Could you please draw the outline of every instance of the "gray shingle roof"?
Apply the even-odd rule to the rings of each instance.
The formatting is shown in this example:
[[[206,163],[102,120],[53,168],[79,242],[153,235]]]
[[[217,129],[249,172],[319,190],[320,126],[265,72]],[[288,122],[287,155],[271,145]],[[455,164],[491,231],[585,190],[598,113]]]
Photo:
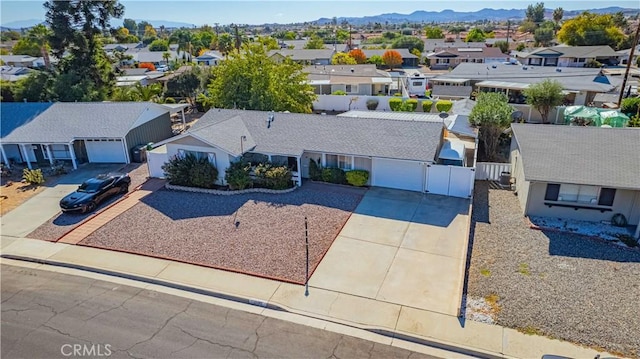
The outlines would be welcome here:
[[[383,49],[362,49],[362,50],[368,59],[369,58],[376,55],[378,56],[382,56],[387,50]],[[389,49],[389,50],[393,50],[399,52],[403,59],[406,58],[418,58],[417,56],[409,52],[409,50],[405,48],[400,48],[396,49]]]
[[[229,110],[212,109],[203,116],[189,132],[236,155],[239,155],[240,136],[247,135],[247,140],[244,144],[244,150],[250,150],[249,144],[256,143],[251,151],[255,152],[297,156],[304,151],[323,152],[342,154],[422,161],[433,161],[440,141],[442,123],[437,122],[390,120],[362,118],[348,118],[326,115],[275,113],[275,119],[267,129],[267,120],[270,112],[256,111]]]
[[[615,51],[610,46],[604,45],[600,45],[596,46],[557,46],[545,48],[537,48],[530,52],[521,52],[522,57],[543,57],[538,53],[549,53],[558,52],[558,57],[569,58],[579,58],[602,57],[615,57],[616,55]]]
[[[85,138],[123,138],[135,126],[137,121],[145,111],[151,108],[158,108],[169,111],[158,105],[146,102],[109,102],[69,103],[58,102],[53,104],[46,110],[29,122],[18,128],[4,138],[2,142],[9,143],[68,143],[74,139]]]
[[[524,176],[527,181],[535,181],[591,185],[617,188],[640,189],[640,129],[628,128],[608,128],[552,125],[512,124],[513,137],[519,146],[524,170]]]
[[[2,138],[4,143],[4,138],[18,128],[25,125],[31,121],[39,114],[43,112],[51,106],[51,103],[33,103],[11,102],[0,102],[0,138]]]
[[[292,60],[306,60],[327,59],[331,59],[335,51],[328,49],[282,49],[280,50],[274,50],[270,51],[268,55],[272,56],[277,53],[285,57],[289,57],[290,56]]]

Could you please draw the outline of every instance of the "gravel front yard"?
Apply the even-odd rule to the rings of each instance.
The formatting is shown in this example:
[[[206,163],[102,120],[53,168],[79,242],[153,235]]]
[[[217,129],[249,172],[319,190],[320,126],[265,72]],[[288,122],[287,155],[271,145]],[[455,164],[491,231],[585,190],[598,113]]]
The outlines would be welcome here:
[[[27,238],[39,239],[49,241],[56,241],[63,235],[73,229],[94,213],[83,214],[75,213],[63,213],[61,212],[49,220],[28,235]],[[132,191],[138,186],[144,183],[148,177],[148,168],[146,163],[130,163],[119,169],[119,171],[128,172],[131,179],[130,191]],[[97,211],[101,211],[114,202],[122,197],[122,195],[117,195],[100,204]]]
[[[533,334],[545,335],[633,357],[640,357],[640,251],[626,249],[614,244],[570,233],[548,232],[529,229],[521,212],[517,199],[511,191],[488,189],[487,182],[476,182],[471,229],[473,244],[468,283],[468,298],[472,301],[480,300],[489,303],[496,315],[498,324]]]
[[[305,273],[304,217],[308,216],[309,236],[310,274],[314,270],[353,211],[362,198],[363,190],[308,183],[301,188],[288,194],[251,194],[223,196],[164,190],[160,190],[144,198],[142,202],[119,216],[86,238],[81,244],[119,249],[147,255],[166,257],[178,260],[300,283],[304,283]]]

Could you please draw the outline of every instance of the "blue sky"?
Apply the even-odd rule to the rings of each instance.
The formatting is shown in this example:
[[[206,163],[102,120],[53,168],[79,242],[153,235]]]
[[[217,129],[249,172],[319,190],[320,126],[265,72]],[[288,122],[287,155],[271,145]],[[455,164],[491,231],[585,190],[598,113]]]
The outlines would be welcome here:
[[[460,11],[475,11],[487,7],[498,9],[524,8],[537,1],[488,1],[484,0],[460,1],[422,1],[362,0],[350,1],[328,0],[323,1],[313,0],[282,1],[276,0],[248,1],[239,0],[229,1],[134,0],[132,1],[120,0],[125,7],[125,17],[135,19],[176,21],[199,25],[206,24],[212,25],[216,23],[224,24],[235,23],[245,24],[284,23],[312,21],[322,17],[356,17],[394,12],[401,13],[410,13],[417,10],[438,11],[449,9]],[[5,24],[16,21],[34,19],[44,20],[45,12],[41,1],[17,0],[1,0],[0,5],[0,23]],[[569,10],[618,6],[632,8],[638,8],[638,1],[544,1],[546,8],[562,7]]]

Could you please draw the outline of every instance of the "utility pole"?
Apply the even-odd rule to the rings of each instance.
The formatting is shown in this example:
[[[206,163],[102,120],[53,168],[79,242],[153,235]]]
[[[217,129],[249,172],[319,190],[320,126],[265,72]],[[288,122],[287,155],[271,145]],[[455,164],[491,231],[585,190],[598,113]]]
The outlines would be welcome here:
[[[351,36],[352,32],[352,26],[353,25],[349,24],[349,40],[348,47],[349,45],[349,50],[350,50],[354,49],[352,47],[352,40]]]
[[[632,60],[634,55],[635,50],[638,45],[638,42],[640,34],[640,22],[637,26],[629,56],[625,73],[620,91],[618,102],[618,107],[621,107],[621,104],[624,94]]]
[[[507,44],[507,52],[509,52],[509,45],[510,29],[510,20],[507,20],[507,36],[506,40]]]

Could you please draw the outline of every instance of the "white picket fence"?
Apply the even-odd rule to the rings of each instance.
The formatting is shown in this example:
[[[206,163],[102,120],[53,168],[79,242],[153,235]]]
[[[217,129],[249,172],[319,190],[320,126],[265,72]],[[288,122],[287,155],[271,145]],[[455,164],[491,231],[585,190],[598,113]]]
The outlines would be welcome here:
[[[511,163],[501,163],[481,162],[476,163],[475,180],[489,180],[496,181],[500,180],[501,172],[511,172]]]

